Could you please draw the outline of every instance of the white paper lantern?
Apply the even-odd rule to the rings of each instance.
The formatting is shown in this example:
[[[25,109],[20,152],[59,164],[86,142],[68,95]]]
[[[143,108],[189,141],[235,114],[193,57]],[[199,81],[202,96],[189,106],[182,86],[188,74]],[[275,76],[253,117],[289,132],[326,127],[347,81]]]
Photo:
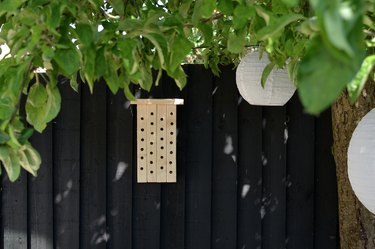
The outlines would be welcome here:
[[[278,69],[274,68],[270,73],[264,88],[261,85],[261,78],[264,68],[270,63],[266,53],[264,53],[260,61],[258,52],[250,52],[243,58],[237,68],[236,75],[236,81],[238,89],[242,97],[249,103],[253,105],[274,106],[283,106],[293,95],[296,89],[296,88],[289,78],[287,71],[284,69]]]
[[[364,206],[370,211],[375,214],[375,109],[373,109],[360,121],[353,133],[348,150],[348,173],[350,182],[355,194]]]

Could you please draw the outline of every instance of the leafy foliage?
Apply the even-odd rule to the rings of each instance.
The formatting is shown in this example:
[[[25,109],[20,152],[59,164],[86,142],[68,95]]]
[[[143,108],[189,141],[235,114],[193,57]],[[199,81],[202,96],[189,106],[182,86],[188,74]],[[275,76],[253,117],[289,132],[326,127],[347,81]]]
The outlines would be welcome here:
[[[96,85],[102,77],[113,93],[122,90],[128,99],[135,99],[130,90],[131,83],[148,91],[153,84],[158,84],[162,70],[174,79],[181,90],[186,84],[186,75],[181,66],[184,62],[202,62],[215,73],[219,75],[219,64],[236,63],[249,48],[255,46],[268,53],[271,62],[264,72],[262,78],[262,85],[273,67],[288,67],[289,74],[298,86],[300,96],[308,112],[317,113],[328,107],[346,86],[354,100],[360,92],[366,79],[370,73],[375,60],[371,55],[364,61],[368,48],[373,46],[373,17],[374,3],[370,0],[248,0],[160,0],[156,1],[126,0],[0,0],[0,44],[7,44],[11,51],[0,63],[0,160],[12,181],[17,179],[21,167],[35,175],[40,164],[40,157],[28,141],[33,129],[41,133],[48,123],[59,114],[61,99],[56,79],[60,74],[69,79],[72,88],[78,91],[78,76],[94,91]],[[26,121],[19,116],[22,95],[27,95],[25,105]],[[37,68],[45,68],[46,74],[34,73]]]

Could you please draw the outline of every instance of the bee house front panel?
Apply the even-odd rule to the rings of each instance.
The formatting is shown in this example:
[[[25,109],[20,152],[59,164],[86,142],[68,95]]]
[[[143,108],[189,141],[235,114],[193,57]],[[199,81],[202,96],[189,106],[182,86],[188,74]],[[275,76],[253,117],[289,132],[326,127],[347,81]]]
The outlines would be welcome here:
[[[176,115],[176,105],[182,105],[184,101],[181,99],[139,99],[130,103],[137,105],[137,182],[141,183],[152,182],[176,182]]]

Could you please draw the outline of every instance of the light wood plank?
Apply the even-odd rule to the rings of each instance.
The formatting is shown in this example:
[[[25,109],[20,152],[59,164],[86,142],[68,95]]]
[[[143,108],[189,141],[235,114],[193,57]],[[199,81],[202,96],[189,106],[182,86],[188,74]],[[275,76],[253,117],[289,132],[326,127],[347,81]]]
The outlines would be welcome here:
[[[157,112],[156,105],[147,105],[147,117],[148,115],[147,124],[147,182],[157,182],[156,173],[156,153],[157,155],[156,148],[156,120]]]
[[[176,182],[176,105],[167,105],[167,159],[167,182]]]
[[[166,182],[167,178],[166,161],[167,163],[166,156],[166,139],[167,141],[166,134],[166,117],[167,105],[163,104],[158,104],[157,107],[157,182]]]
[[[184,100],[182,99],[138,99],[134,101],[131,101],[131,104],[143,105],[144,104],[152,105],[157,104],[177,105],[182,105],[184,104]]]
[[[142,183],[147,182],[147,122],[148,118],[147,111],[147,106],[145,105],[140,105],[138,106],[137,107],[137,153],[137,182]]]

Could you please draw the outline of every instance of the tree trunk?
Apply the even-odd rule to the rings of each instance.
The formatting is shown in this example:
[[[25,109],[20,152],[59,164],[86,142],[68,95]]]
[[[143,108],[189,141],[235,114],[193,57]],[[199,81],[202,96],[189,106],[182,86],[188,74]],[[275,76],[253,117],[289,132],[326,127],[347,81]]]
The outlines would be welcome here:
[[[350,140],[353,132],[361,118],[368,113],[371,109],[375,107],[375,86],[374,82],[367,82],[366,87],[362,92],[355,105],[351,105],[346,92],[332,105],[333,137],[334,141],[333,148],[333,152],[336,164],[336,170],[338,185],[339,213],[340,241],[341,249],[375,249],[375,216],[364,207],[355,196],[349,181],[347,171],[347,152]]]

